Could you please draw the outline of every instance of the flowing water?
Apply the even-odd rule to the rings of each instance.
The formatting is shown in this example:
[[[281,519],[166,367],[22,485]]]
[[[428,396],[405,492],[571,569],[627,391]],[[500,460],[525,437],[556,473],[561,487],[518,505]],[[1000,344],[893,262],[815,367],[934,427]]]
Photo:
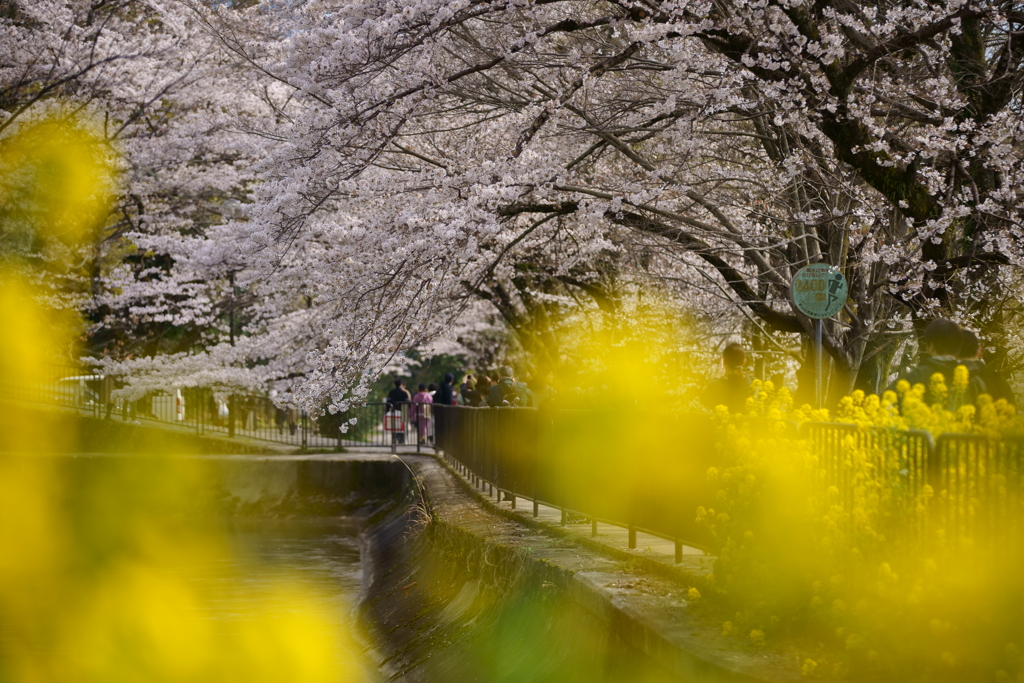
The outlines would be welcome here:
[[[289,605],[278,598],[283,584],[289,591],[316,597],[312,604],[315,615],[348,631],[352,629],[356,619],[353,608],[359,597],[362,573],[355,527],[344,520],[307,519],[301,520],[236,522],[228,536],[230,552],[192,574],[199,590],[211,598],[206,602],[210,618],[216,621],[218,630],[227,631],[244,628],[245,622],[288,618]],[[339,672],[350,671],[350,678],[340,674],[338,680],[378,680],[372,652],[364,642],[355,648],[337,649]],[[360,640],[357,628],[354,635]]]

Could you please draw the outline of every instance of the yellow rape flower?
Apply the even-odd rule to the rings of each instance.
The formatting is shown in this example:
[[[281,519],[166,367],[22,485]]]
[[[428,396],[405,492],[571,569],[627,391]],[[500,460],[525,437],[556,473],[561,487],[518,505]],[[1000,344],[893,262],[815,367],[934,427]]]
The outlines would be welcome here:
[[[965,365],[959,365],[954,369],[953,388],[956,390],[961,391],[965,391],[968,385],[969,377],[969,372]]]

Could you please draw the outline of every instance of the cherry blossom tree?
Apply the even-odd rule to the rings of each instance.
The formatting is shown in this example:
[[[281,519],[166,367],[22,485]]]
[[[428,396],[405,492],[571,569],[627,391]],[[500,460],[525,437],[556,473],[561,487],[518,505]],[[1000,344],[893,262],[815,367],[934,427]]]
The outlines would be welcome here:
[[[229,342],[264,313],[254,310],[258,294],[232,284],[248,265],[243,248],[245,209],[255,177],[254,164],[265,155],[266,139],[250,133],[266,118],[273,119],[290,90],[262,80],[222,49],[191,8],[179,2],[45,0],[3,3],[0,21],[4,44],[13,48],[0,60],[0,145],[25,127],[55,116],[95,130],[106,145],[105,155],[117,162],[117,201],[93,248],[79,255],[76,267],[57,274],[52,286],[61,293],[61,304],[80,309],[87,319],[86,352],[109,360],[108,367],[140,378],[152,375],[153,367],[175,368],[149,383],[150,388],[209,384],[215,374],[221,384],[248,386],[258,384],[246,370],[246,357]]]
[[[81,279],[95,321],[97,346],[120,358],[169,352],[141,373],[157,384],[180,371],[187,382],[208,381],[201,368],[214,368],[236,385],[303,377],[306,408],[348,407],[401,350],[444,337],[486,301],[541,366],[557,364],[561,355],[553,331],[580,312],[620,316],[622,298],[652,289],[669,293],[723,338],[741,326],[756,343],[808,362],[810,322],[789,305],[788,283],[801,266],[822,260],[840,267],[850,281],[850,299],[823,335],[837,391],[882,387],[913,346],[913,331],[934,315],[948,315],[986,333],[1001,360],[1018,324],[1014,290],[1020,258],[1021,14],[1012,3],[611,1],[571,0],[450,0],[208,4],[196,2],[85,4],[51,1],[5,7],[3,29],[18,51],[0,70],[1,125],[12,126],[56,97],[99,114],[124,155],[127,182],[104,248]],[[148,30],[128,31],[144,16]]]
[[[329,237],[338,258],[319,263],[314,308],[336,323],[332,345],[319,349],[309,393],[318,400],[351,384],[366,351],[386,354],[444,318],[463,297],[518,293],[496,305],[522,313],[532,305],[522,296],[552,296],[550,284],[596,293],[601,252],[614,250],[630,263],[642,262],[644,251],[670,249],[650,277],[675,282],[697,300],[713,293],[774,341],[808,333],[811,323],[790,307],[787,289],[796,268],[822,259],[841,267],[851,284],[851,298],[840,317],[826,326],[825,345],[843,392],[855,383],[882,387],[912,327],[937,314],[954,315],[1000,339],[1006,326],[1002,272],[1019,264],[1019,90],[1021,79],[1020,14],[1010,2],[975,3],[485,2],[428,1],[407,3],[355,2],[338,7],[314,3],[289,6],[274,46],[235,40],[231,21],[210,20],[234,54],[294,89],[298,113],[281,129],[282,140],[259,188],[254,237],[267,265],[278,263],[301,240]],[[575,253],[543,265],[545,284],[514,285],[537,251],[569,250]],[[589,279],[573,278],[584,263]]]

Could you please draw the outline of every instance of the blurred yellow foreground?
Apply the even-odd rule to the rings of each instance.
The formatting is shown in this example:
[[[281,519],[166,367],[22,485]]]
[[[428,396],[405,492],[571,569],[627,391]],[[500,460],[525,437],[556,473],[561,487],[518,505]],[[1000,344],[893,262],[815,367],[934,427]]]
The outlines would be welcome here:
[[[68,420],[26,419],[24,411],[0,410],[0,442],[12,455],[0,456],[0,680],[12,683],[154,681],[313,682],[363,680],[356,666],[346,671],[346,653],[359,649],[341,623],[344,613],[328,621],[315,607],[317,595],[293,590],[287,576],[281,577],[275,596],[246,599],[249,613],[263,615],[225,629],[209,616],[218,596],[205,593],[192,575],[201,568],[205,576],[231,552],[213,510],[192,495],[202,484],[203,470],[193,459],[154,459],[146,466],[120,467],[113,458],[99,467],[74,466],[72,458],[42,454],[77,451],[76,435],[67,431]],[[77,256],[89,250],[102,232],[115,182],[112,150],[80,120],[56,117],[28,127],[0,142],[0,373],[13,383],[30,384],[55,360],[75,361],[79,319],[48,305],[49,286],[63,278],[74,279]],[[222,579],[233,579],[226,568]]]

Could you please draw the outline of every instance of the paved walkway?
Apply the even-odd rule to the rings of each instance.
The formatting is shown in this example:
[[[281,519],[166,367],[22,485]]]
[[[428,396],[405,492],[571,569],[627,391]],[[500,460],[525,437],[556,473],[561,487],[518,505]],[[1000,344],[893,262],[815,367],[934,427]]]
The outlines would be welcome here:
[[[591,539],[614,549],[650,559],[667,565],[676,566],[692,573],[703,574],[711,571],[714,557],[697,548],[683,545],[683,563],[675,565],[675,546],[673,541],[638,531],[636,533],[636,550],[629,549],[629,533],[627,528],[598,522],[596,536],[592,536],[592,523],[587,519],[571,515],[565,526],[561,524],[562,513],[560,509],[539,503],[537,517],[533,517],[533,505],[530,499],[516,497],[515,509],[510,500],[498,500],[499,492],[490,492],[485,484],[483,489],[474,489],[488,501],[500,508],[526,520],[532,519],[564,530],[573,536]],[[458,474],[468,485],[472,486],[469,479]]]
[[[629,534],[627,528],[599,522],[596,536],[592,536],[592,526],[589,520],[571,514],[565,526],[561,524],[562,514],[560,509],[542,504],[538,505],[537,516],[533,517],[533,505],[531,500],[517,496],[514,509],[511,500],[499,500],[499,492],[486,485],[477,488],[468,477],[451,468],[453,474],[485,501],[511,514],[524,523],[538,522],[543,526],[566,532],[572,537],[594,541],[613,550],[678,568],[694,576],[711,572],[715,557],[691,546],[683,546],[683,563],[676,565],[675,560],[675,546],[673,541],[638,531],[636,533],[636,549],[629,549]],[[385,449],[355,448],[348,447],[344,456],[350,455],[367,456],[373,454],[387,454]],[[399,447],[399,456],[414,455],[416,451],[414,446]],[[423,447],[422,454],[432,454],[434,449]]]

